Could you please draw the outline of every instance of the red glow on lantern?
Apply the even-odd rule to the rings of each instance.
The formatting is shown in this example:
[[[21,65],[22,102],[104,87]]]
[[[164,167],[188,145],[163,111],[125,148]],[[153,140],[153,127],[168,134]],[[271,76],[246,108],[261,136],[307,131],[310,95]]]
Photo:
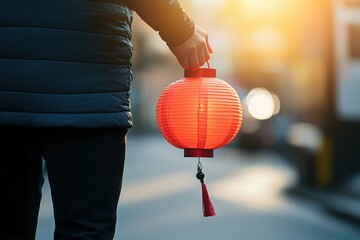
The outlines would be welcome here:
[[[185,70],[185,77],[171,84],[163,90],[158,102],[156,116],[161,133],[168,142],[178,148],[185,149],[185,157],[212,157],[214,149],[221,147],[231,141],[236,135],[240,128],[242,120],[242,110],[240,100],[235,90],[227,83],[220,79],[216,78],[216,69],[189,69]]]

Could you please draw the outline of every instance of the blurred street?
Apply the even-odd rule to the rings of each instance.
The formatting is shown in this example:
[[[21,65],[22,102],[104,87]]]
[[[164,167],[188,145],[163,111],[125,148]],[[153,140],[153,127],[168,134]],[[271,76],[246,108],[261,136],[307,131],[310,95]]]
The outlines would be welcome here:
[[[183,158],[183,151],[170,146],[160,135],[136,135],[130,131],[128,138],[127,157],[122,195],[119,205],[117,231],[115,239],[120,240],[156,240],[169,239],[173,240],[196,239],[217,240],[221,239],[268,240],[304,240],[360,240],[360,229],[327,213],[319,206],[309,201],[288,197],[283,191],[296,183],[295,169],[290,166],[278,155],[271,151],[263,150],[255,152],[247,152],[234,148],[224,148],[216,150],[214,159],[203,159],[203,171],[206,176],[205,181],[217,215],[211,218],[202,218],[201,193],[200,182],[195,178],[197,159]],[[38,225],[37,240],[51,240],[54,226],[50,193],[47,180],[43,189],[43,196]]]
[[[27,4],[24,0],[17,10],[14,1],[7,0],[1,6],[12,6],[0,26],[6,32],[0,54],[0,101],[1,113],[6,114],[4,128],[10,126],[33,127],[35,132],[38,127],[77,127],[86,120],[84,127],[120,127],[130,123],[130,109],[133,126],[128,135],[124,179],[118,210],[118,219],[115,240],[360,240],[360,0],[266,0],[177,0],[194,23],[196,31],[190,36],[191,28],[181,30],[182,21],[174,17],[175,28],[160,13],[171,16],[182,11],[176,1],[160,1],[151,8],[140,6],[143,1],[87,1],[85,9],[79,9],[81,5],[64,4],[75,8],[60,21],[55,21],[60,12],[57,4]],[[206,185],[216,213],[215,217],[203,218],[201,184],[196,177],[198,158],[184,158],[183,150],[171,146],[160,134],[163,125],[174,141],[188,148],[189,152],[209,153],[211,148],[233,141],[220,149],[216,149],[214,158],[201,159]],[[49,183],[46,179],[43,189],[36,240],[53,240],[54,222]],[[51,148],[55,156],[61,148],[40,146],[46,144],[46,137],[37,139],[36,144],[15,136],[24,152],[15,156],[37,155],[52,156],[45,148]],[[198,69],[194,68],[196,62],[208,56],[194,48],[200,25],[208,42],[206,48],[213,51],[211,58]],[[17,162],[9,164],[7,150],[3,170],[6,181],[11,182],[17,170]],[[189,80],[184,91],[168,91],[168,85]],[[230,84],[227,92],[212,81]],[[179,139],[178,133],[186,138],[197,145],[192,146]],[[76,152],[84,152],[78,146],[65,153]],[[15,178],[16,186],[23,186],[23,182]],[[25,164],[21,171],[34,170]],[[217,139],[219,145],[205,146]],[[42,97],[49,94],[49,106]],[[40,14],[33,19],[30,10]],[[169,5],[169,11],[163,11],[162,6]],[[83,176],[82,172],[76,170],[75,175]],[[181,62],[187,57],[188,65]],[[169,123],[161,124],[164,117]],[[24,27],[24,33],[16,30]],[[15,146],[11,141],[11,153]],[[161,97],[166,92],[166,101]],[[198,60],[191,61],[196,54]]]

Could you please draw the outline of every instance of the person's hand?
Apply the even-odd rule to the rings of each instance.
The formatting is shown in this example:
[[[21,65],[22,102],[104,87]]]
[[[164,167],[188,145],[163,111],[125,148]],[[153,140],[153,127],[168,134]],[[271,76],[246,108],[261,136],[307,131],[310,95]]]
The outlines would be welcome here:
[[[184,69],[191,68],[197,68],[202,66],[206,62],[210,59],[210,55],[213,51],[210,45],[208,40],[208,36],[207,32],[203,30],[199,25],[195,25],[195,29],[193,35],[183,43],[177,46],[173,47],[169,47],[171,51],[177,58],[180,64]]]

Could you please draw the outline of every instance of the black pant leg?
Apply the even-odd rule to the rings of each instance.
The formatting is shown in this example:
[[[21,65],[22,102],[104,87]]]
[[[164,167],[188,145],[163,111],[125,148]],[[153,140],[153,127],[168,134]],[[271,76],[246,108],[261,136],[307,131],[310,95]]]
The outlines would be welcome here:
[[[41,189],[43,182],[42,167],[42,158],[40,152],[40,140],[41,134],[36,129],[15,127],[10,127],[0,126],[0,187],[1,191],[0,204],[0,212],[2,221],[0,225],[0,238],[8,240],[31,240],[35,239],[40,200],[41,200]]]
[[[113,239],[115,230],[117,207],[121,188],[124,164],[125,150],[125,137],[128,129],[116,128],[104,128],[100,129],[82,128],[52,128],[49,132],[45,145],[44,156],[46,162],[53,201],[56,227],[55,232],[55,239],[61,240],[70,239],[85,239],[104,240]]]

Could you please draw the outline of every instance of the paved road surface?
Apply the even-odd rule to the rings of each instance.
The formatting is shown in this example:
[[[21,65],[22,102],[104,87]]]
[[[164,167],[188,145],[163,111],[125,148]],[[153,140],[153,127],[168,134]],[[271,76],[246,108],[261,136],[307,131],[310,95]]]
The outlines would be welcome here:
[[[171,146],[158,135],[141,136],[130,134],[128,141],[127,158],[123,189],[119,207],[116,240],[182,240],[186,239],[227,240],[298,240],[360,240],[360,230],[326,213],[318,206],[308,201],[288,198],[283,191],[297,180],[293,170],[282,161],[276,154],[269,152],[248,153],[230,148],[224,148],[215,151],[215,158],[202,160],[206,177],[205,181],[218,216],[211,218],[203,218],[201,210],[201,191],[199,182],[195,177],[197,159],[182,157],[182,150],[176,149]],[[49,187],[46,182],[44,189],[44,193],[39,220],[37,240],[51,240],[54,224],[52,218],[52,208],[49,192]]]

